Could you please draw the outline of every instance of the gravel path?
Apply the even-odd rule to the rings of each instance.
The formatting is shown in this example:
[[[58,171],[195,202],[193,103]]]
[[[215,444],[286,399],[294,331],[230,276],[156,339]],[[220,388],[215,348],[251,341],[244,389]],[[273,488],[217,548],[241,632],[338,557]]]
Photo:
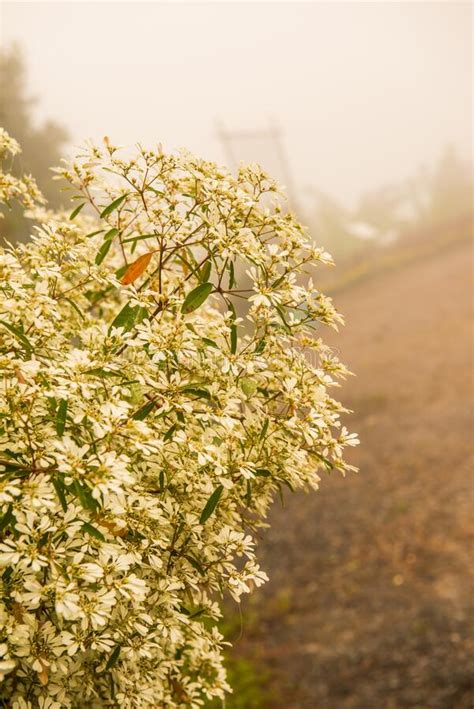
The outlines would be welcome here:
[[[270,672],[267,706],[273,709],[380,709],[471,709],[474,703],[471,691],[473,644],[467,633],[473,585],[469,570],[472,535],[472,436],[473,430],[472,385],[472,251],[466,241],[432,257],[363,282],[334,298],[348,325],[332,341],[357,376],[348,381],[340,398],[357,412],[347,420],[349,429],[359,432],[362,443],[351,459],[361,472],[344,479],[331,474],[317,494],[288,496],[283,509],[276,502],[271,517],[272,529],[260,545],[260,556],[271,580],[243,610],[243,633],[234,650]]]

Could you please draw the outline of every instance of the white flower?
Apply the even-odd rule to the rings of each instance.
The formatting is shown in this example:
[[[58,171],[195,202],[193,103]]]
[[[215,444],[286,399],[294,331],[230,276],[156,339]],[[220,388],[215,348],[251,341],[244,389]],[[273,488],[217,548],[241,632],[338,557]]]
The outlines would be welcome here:
[[[318,291],[306,274],[316,262],[331,262],[328,253],[314,246],[307,232],[279,202],[276,184],[257,166],[241,167],[237,175],[185,152],[167,154],[160,148],[121,153],[107,138],[101,146],[87,145],[75,162],[56,171],[91,208],[70,218],[75,205],[61,214],[48,210],[33,180],[0,171],[0,201],[17,201],[29,210],[35,236],[26,244],[0,250],[0,519],[0,567],[4,578],[0,606],[0,673],[3,701],[17,709],[56,709],[75,706],[197,707],[228,692],[222,654],[224,642],[213,622],[196,622],[193,611],[214,622],[221,616],[216,591],[229,592],[237,600],[268,580],[257,564],[255,542],[279,485],[317,490],[320,467],[331,465],[344,473],[353,469],[342,456],[358,439],[340,424],[344,408],[327,393],[349,372],[314,333],[315,322],[335,327],[343,321],[331,300]],[[15,153],[18,146],[0,129],[0,155]]]

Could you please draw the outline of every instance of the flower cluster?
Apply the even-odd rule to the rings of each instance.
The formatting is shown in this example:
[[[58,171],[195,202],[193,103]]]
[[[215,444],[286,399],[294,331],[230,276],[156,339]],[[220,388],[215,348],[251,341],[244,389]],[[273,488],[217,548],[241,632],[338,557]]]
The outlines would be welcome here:
[[[196,707],[229,691],[223,666],[218,601],[226,591],[237,600],[267,579],[255,560],[255,536],[276,493],[285,489],[318,488],[321,470],[350,470],[342,458],[344,448],[358,442],[338,421],[343,408],[329,393],[348,372],[319,337],[321,324],[337,327],[342,318],[313,282],[315,265],[332,262],[328,254],[314,245],[303,227],[282,208],[276,185],[257,166],[243,167],[237,175],[185,152],[173,154],[138,147],[133,157],[105,140],[102,147],[88,146],[72,165],[56,172],[68,183],[74,208],[63,214],[48,212],[32,180],[0,174],[0,200],[21,199],[34,223],[30,243],[0,251],[0,699],[13,709],[75,707]],[[15,152],[18,146],[4,133],[0,133],[0,153]]]

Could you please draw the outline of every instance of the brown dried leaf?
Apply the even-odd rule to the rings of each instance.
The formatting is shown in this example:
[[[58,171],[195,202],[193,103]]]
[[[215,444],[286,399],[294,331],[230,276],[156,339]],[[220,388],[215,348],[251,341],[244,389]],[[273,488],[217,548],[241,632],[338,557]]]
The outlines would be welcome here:
[[[133,283],[139,276],[143,274],[147,267],[151,259],[153,252],[149,252],[139,257],[136,261],[135,261],[129,265],[122,278],[121,282],[123,285],[127,285]]]
[[[15,374],[17,379],[19,383],[26,384],[26,381],[20,369],[18,368],[15,369]]]

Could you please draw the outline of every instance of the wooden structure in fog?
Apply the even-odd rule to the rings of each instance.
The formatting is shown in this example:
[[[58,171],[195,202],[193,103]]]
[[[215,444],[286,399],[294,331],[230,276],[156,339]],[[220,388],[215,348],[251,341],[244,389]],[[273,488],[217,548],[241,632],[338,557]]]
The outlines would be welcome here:
[[[225,157],[228,164],[234,170],[238,168],[241,163],[258,163],[269,175],[277,180],[283,188],[288,198],[289,205],[294,209],[297,205],[296,194],[292,177],[288,155],[284,143],[282,129],[272,120],[265,128],[248,130],[241,129],[235,130],[227,128],[221,120],[217,122],[217,133],[223,147]]]

